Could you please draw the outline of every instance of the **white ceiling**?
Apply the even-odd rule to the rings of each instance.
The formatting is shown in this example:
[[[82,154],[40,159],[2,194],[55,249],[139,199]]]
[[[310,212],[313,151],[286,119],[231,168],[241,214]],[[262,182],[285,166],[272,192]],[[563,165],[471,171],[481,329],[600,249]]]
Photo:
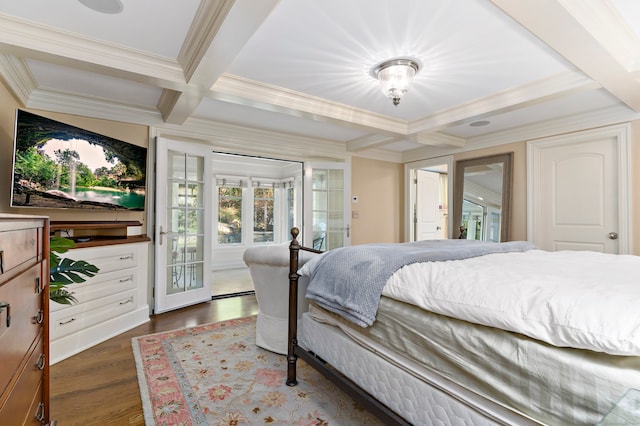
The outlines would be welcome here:
[[[124,8],[120,14],[102,14],[86,8],[77,0],[25,0],[0,2],[0,77],[25,107],[157,126],[220,122],[344,143],[352,153],[385,152],[406,157],[418,149],[463,149],[636,119],[640,110],[640,3],[635,0],[179,0],[121,0]],[[410,91],[396,108],[380,91],[369,70],[379,62],[400,56],[414,57],[421,65]],[[469,126],[477,121],[489,121],[486,126]]]

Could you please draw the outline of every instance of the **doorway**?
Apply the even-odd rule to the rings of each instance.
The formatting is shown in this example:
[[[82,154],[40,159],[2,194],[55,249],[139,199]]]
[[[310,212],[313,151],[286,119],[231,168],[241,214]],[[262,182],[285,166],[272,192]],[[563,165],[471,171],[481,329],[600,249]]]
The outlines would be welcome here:
[[[218,152],[213,152],[212,157],[212,171],[215,184],[213,200],[212,284],[211,289],[212,297],[217,298],[246,294],[255,291],[248,269],[243,260],[243,253],[250,246],[283,243],[290,239],[289,230],[294,226],[299,226],[302,220],[303,166],[301,162]]]
[[[619,254],[631,254],[630,165],[630,149],[629,138],[630,126],[626,124],[553,137],[527,143],[528,173],[528,235],[530,240],[543,250],[588,250]]]
[[[414,241],[430,239],[444,239],[451,238],[452,220],[449,210],[453,183],[449,176],[453,166],[453,156],[447,156],[405,164],[405,193],[407,217],[405,231],[405,241]]]

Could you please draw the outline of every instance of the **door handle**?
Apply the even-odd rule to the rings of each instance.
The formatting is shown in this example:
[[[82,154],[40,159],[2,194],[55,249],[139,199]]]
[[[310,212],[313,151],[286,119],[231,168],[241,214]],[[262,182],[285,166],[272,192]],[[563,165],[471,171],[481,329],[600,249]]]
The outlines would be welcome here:
[[[618,238],[618,234],[615,232],[611,232],[608,234],[608,238],[612,240],[616,240]]]
[[[162,226],[160,226],[159,237],[159,245],[162,245],[163,243],[163,236],[167,234],[167,232],[164,232]]]

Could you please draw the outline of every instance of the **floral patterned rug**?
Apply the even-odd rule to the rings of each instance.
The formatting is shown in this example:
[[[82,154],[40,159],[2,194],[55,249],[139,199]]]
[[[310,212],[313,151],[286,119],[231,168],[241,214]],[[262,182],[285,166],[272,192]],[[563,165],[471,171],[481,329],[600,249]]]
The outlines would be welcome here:
[[[298,361],[298,385],[294,387],[285,386],[286,357],[261,349],[255,345],[255,316],[138,337],[132,340],[146,425],[306,425],[372,425],[380,423],[321,375],[302,361]]]

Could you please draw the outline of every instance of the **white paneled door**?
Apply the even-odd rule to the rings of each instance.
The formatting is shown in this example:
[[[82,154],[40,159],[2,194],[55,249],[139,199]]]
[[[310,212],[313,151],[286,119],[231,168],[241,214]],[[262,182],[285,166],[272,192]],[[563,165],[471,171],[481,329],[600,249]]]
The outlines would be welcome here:
[[[616,126],[528,143],[529,171],[529,237],[539,248],[552,251],[563,250],[587,250],[611,253],[629,253],[630,239],[628,179],[628,126]]]
[[[422,240],[441,239],[446,238],[446,217],[442,215],[440,203],[440,173],[422,170],[416,170],[416,195],[417,205],[415,213],[415,217],[416,241]]]
[[[211,227],[212,207],[211,150],[209,146],[161,138],[157,138],[156,161],[156,208],[155,245],[156,275],[154,292],[155,306],[155,313],[163,312],[205,301],[211,299]]]

